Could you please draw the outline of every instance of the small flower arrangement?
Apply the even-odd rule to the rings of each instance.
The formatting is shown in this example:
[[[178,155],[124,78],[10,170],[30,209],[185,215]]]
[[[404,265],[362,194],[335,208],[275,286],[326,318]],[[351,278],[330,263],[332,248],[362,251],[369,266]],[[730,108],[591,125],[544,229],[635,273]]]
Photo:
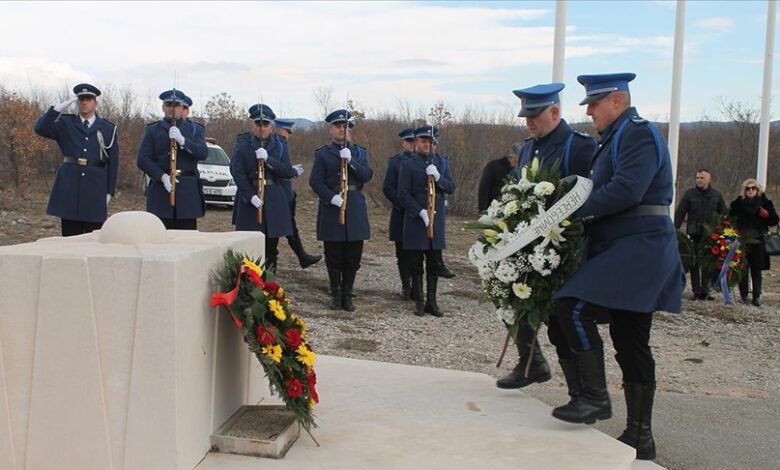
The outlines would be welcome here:
[[[257,358],[263,367],[270,384],[271,392],[281,397],[289,410],[294,413],[301,426],[309,433],[311,426],[316,426],[312,412],[315,404],[320,401],[316,389],[316,376],[313,366],[316,360],[316,356],[306,338],[306,323],[291,311],[284,289],[275,282],[266,279],[258,260],[252,261],[246,256],[228,250],[220,267],[212,275],[221,292],[213,293],[211,299],[212,308],[224,306],[232,316],[234,324],[240,329],[250,350]]]
[[[703,277],[707,279],[720,280],[723,276],[729,289],[739,282],[745,268],[745,264],[741,247],[741,233],[726,215],[717,215],[710,224],[703,224],[702,248],[698,255]]]
[[[561,181],[557,164],[548,169],[540,169],[538,159],[534,159],[531,165],[522,169],[522,177],[517,181],[510,181],[501,189],[501,197],[493,202],[478,220],[467,223],[467,228],[482,230],[482,234],[469,251],[469,260],[477,267],[484,294],[495,305],[497,317],[509,326],[512,338],[516,339],[519,326],[525,323],[536,329],[549,318],[553,307],[552,297],[574,272],[580,260],[583,227],[580,221],[563,220],[546,228],[544,233],[514,253],[497,262],[492,254],[511,243],[532,225],[537,218],[546,218],[546,211],[567,194],[574,184],[569,181]]]

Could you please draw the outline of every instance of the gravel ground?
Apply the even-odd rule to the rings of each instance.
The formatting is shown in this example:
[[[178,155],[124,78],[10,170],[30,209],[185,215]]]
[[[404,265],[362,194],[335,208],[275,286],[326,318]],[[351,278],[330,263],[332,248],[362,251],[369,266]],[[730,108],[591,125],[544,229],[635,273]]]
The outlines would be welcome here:
[[[302,271],[285,242],[280,243],[279,280],[287,291],[298,314],[307,320],[313,345],[318,353],[371,360],[482,372],[497,377],[509,371],[516,357],[511,348],[503,365],[495,368],[505,337],[505,329],[497,320],[489,304],[481,304],[478,276],[465,255],[477,234],[462,229],[464,219],[450,218],[447,235],[449,244],[444,260],[458,278],[440,281],[439,303],[446,317],[417,317],[412,314],[413,303],[401,300],[393,244],[387,241],[387,210],[380,207],[372,209],[372,239],[365,244],[362,264],[355,287],[356,313],[327,311],[327,277],[323,262]],[[765,273],[764,307],[724,306],[721,301],[685,301],[682,315],[657,314],[651,343],[656,358],[659,390],[684,394],[760,398],[780,396],[780,366],[777,360],[780,339],[780,295],[779,268]],[[43,192],[20,195],[4,189],[0,194],[0,245],[28,242],[42,237],[59,235],[59,219],[44,215],[48,195]],[[321,245],[315,241],[316,202],[304,182],[298,182],[299,204],[297,219],[307,250],[320,253]],[[229,209],[210,208],[199,224],[200,231],[232,231]],[[121,194],[111,203],[111,213],[126,210],[144,210],[144,199],[141,195]],[[539,387],[551,389],[565,386],[544,331],[539,337],[550,362],[556,370],[553,379]],[[612,358],[606,362],[610,390],[619,393],[620,375],[616,362]],[[613,353],[605,328],[602,332],[610,359]]]

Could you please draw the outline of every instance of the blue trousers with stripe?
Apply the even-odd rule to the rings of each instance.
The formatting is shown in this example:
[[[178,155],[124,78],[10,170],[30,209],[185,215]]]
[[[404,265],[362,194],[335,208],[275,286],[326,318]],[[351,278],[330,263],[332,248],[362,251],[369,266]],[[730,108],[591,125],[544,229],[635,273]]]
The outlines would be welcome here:
[[[575,353],[603,349],[603,343],[596,324],[608,319],[610,335],[616,352],[616,359],[622,371],[624,382],[648,384],[655,382],[655,364],[649,344],[650,332],[652,321],[652,313],[646,313],[609,309],[573,298],[564,298],[558,300],[548,326],[548,336],[561,359],[573,359]]]

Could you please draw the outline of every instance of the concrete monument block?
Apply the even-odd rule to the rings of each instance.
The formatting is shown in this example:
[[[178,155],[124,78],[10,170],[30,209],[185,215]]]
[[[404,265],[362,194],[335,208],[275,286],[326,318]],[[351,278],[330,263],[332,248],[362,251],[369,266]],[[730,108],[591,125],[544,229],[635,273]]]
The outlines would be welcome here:
[[[229,247],[257,258],[263,254],[263,234],[246,232],[204,233],[193,231],[165,231],[158,218],[146,213],[123,213],[110,217],[101,231],[77,237],[44,239],[31,243],[0,248],[0,468],[128,468],[193,468],[209,450],[211,434],[244,403],[256,403],[268,390],[248,382],[259,378],[246,366],[253,361],[229,316],[210,309],[211,273]]]

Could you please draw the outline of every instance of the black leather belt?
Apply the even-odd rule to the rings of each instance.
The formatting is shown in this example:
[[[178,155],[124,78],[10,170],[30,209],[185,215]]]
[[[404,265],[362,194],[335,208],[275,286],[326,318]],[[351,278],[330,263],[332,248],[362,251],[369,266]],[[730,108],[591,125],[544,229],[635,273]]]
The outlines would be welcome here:
[[[651,216],[669,216],[669,206],[665,205],[646,205],[642,204],[615,215],[618,217],[628,217]]]
[[[88,166],[105,167],[107,162],[101,161],[91,161],[85,158],[67,157],[63,157],[63,164],[75,164],[81,166]]]
[[[348,190],[357,191],[361,190],[360,189],[357,185],[348,185]],[[341,189],[340,187],[334,187],[336,188],[331,188],[334,192],[338,192],[337,193],[341,191]]]
[[[177,176],[183,176],[194,177],[199,178],[200,174],[197,170],[177,170]],[[169,170],[165,172],[170,175],[170,170]]]

